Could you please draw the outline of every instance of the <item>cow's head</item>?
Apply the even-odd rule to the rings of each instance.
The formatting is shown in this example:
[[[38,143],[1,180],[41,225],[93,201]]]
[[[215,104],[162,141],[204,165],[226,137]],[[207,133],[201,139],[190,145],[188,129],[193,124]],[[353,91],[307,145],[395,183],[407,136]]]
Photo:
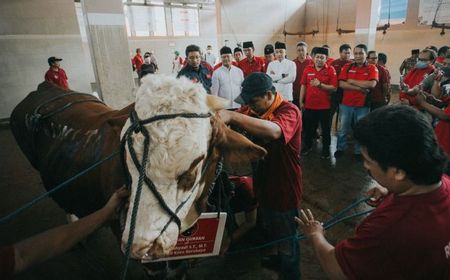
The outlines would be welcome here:
[[[213,113],[211,118],[178,118],[162,120],[145,125],[145,129],[150,133],[150,144],[146,174],[153,182],[166,203],[173,211],[190,196],[177,215],[181,221],[181,231],[190,227],[197,219],[201,212],[205,209],[208,189],[214,179],[217,162],[222,154],[227,163],[238,162],[242,160],[255,160],[262,157],[267,153],[264,149],[256,145],[243,136],[229,129],[214,113],[221,108],[216,97],[208,95],[200,84],[194,84],[186,78],[177,79],[173,77],[154,75],[148,75],[144,80],[137,93],[135,109],[140,120],[163,114],[190,113]],[[142,191],[136,222],[134,241],[131,250],[132,257],[140,259],[147,255],[151,257],[158,257],[168,253],[176,245],[179,229],[175,222],[170,222],[168,228],[164,229],[170,218],[169,214],[163,209],[151,191],[144,184]],[[132,177],[132,188],[126,224],[122,240],[122,249],[127,244],[131,213],[134,202],[139,174],[131,158],[127,147],[126,152],[128,170]],[[138,159],[142,159],[144,135],[140,134],[133,134],[134,146]],[[123,128],[122,135],[130,125],[129,119]]]

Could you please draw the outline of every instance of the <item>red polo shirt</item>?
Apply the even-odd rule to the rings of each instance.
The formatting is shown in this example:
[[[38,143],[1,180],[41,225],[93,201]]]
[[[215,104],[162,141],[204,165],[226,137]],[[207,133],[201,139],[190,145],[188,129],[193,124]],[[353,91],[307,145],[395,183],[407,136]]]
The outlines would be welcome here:
[[[349,79],[359,80],[364,81],[369,81],[373,80],[378,81],[378,70],[375,65],[369,64],[363,65],[362,67],[358,67],[353,64],[348,64],[343,67],[341,72],[339,76],[339,80],[345,81]],[[342,104],[347,106],[356,107],[364,107],[366,96],[366,94],[360,91],[350,90],[344,90]]]
[[[68,83],[67,79],[68,80],[67,76],[65,72],[62,68],[58,68],[57,72],[56,70],[55,72],[50,66],[50,69],[46,72],[45,76],[45,80],[62,88],[68,90],[69,88]]]
[[[353,60],[343,60],[339,58],[340,59],[335,59],[331,64],[335,70],[337,74],[338,78],[340,74],[342,69],[346,64],[353,63]]]
[[[137,73],[138,71],[138,74],[141,70],[141,68],[144,63],[144,61],[141,55],[140,54],[136,54],[133,58],[132,61],[132,63],[135,67]]]
[[[316,78],[322,83],[327,85],[331,85],[337,88],[337,76],[334,68],[325,64],[323,68],[318,71],[313,64],[306,67],[303,73],[301,84],[306,86],[306,92],[304,105],[305,109],[322,110],[331,108],[331,97],[330,92],[310,85],[311,80]]]
[[[383,90],[384,84],[387,84],[389,80],[388,78],[388,74],[385,68],[377,64],[376,64],[379,74],[379,80],[375,87],[372,91],[372,102],[375,104],[383,104],[383,106],[386,102],[385,95],[383,94]]]
[[[435,128],[435,132],[437,139],[438,142],[441,147],[447,155],[449,158],[450,156],[450,121],[448,120],[440,120]],[[450,105],[446,107],[444,111],[446,115],[450,116]]]
[[[332,62],[333,64],[334,59],[330,57],[328,57],[326,63],[328,66],[332,66]]]
[[[418,85],[424,80],[426,75],[433,73],[435,69],[434,65],[430,65],[426,68],[422,69],[414,68],[408,72],[403,81],[409,88],[413,88],[414,86]],[[402,100],[408,100],[410,104],[411,105],[416,105],[415,96],[411,96],[401,91],[399,94],[399,99]]]
[[[301,82],[304,70],[307,66],[313,64],[313,61],[309,56],[302,62],[301,63],[297,56],[297,58],[292,61],[296,64],[296,78],[293,84],[293,99],[294,99],[298,100],[300,96],[300,90]]]
[[[450,178],[445,175],[442,178],[442,184],[440,188],[428,193],[408,196],[399,196],[391,193],[385,198],[372,214],[362,221],[356,229],[354,236],[338,243],[335,249],[335,255],[339,265],[346,276],[350,279],[378,280],[383,279],[450,279]]]
[[[239,68],[243,71],[244,75],[244,78],[248,76],[250,74],[254,72],[264,72],[265,63],[265,59],[261,57],[254,56],[252,62],[249,62],[247,58],[244,59],[239,62]]]
[[[264,158],[258,162],[258,166],[253,178],[254,182],[254,189],[258,202],[261,207],[271,209],[277,211],[287,211],[299,208],[303,190],[302,172],[299,160],[299,156],[301,144],[301,138],[302,122],[300,110],[293,104],[287,101],[283,101],[281,105],[274,111],[274,118],[270,121],[276,124],[281,128],[282,134],[280,138],[267,143],[262,141],[258,143],[266,149],[268,153]],[[237,111],[246,111],[249,107],[244,106]]]

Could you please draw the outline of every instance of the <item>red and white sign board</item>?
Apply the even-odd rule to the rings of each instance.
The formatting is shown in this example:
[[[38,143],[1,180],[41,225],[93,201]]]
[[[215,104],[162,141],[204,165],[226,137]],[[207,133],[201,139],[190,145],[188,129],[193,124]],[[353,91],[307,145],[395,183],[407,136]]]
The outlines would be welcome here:
[[[219,219],[217,219],[217,212],[213,213],[203,213],[192,227],[184,232],[179,234],[177,243],[175,247],[168,256],[156,259],[142,259],[143,263],[169,260],[193,258],[215,256],[219,254],[226,220],[227,214],[223,212],[220,213]]]

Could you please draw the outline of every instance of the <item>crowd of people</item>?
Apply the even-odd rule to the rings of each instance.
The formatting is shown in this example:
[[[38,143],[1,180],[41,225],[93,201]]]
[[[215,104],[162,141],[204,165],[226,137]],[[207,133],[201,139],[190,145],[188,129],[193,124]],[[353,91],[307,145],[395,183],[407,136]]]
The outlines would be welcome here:
[[[250,224],[236,236],[226,239],[226,249],[256,225],[267,242],[295,235],[298,225],[311,241],[320,263],[329,277],[335,279],[450,279],[450,182],[447,165],[450,154],[450,48],[429,46],[421,50],[414,49],[400,66],[399,105],[390,104],[392,92],[390,71],[386,68],[387,55],[367,48],[363,43],[353,46],[342,44],[339,48],[339,59],[330,58],[330,48],[326,45],[311,48],[303,41],[296,45],[297,57],[293,60],[287,59],[285,42],[278,42],[264,46],[264,57],[256,57],[254,44],[250,40],[233,49],[224,45],[220,50],[220,61],[218,65],[210,45],[204,54],[198,45],[187,45],[184,60],[177,51],[173,63],[173,72],[203,86],[207,93],[225,98],[229,101],[228,109],[217,112],[224,122],[247,132],[253,140],[268,151],[267,156],[258,162],[253,173],[253,182],[248,180],[241,184],[253,205],[248,209]],[[334,115],[337,123],[337,142],[334,157],[338,159],[346,154],[349,136],[356,140],[353,146],[354,157],[362,162],[370,175],[381,186],[368,191],[376,210],[359,225],[354,236],[333,246],[326,240],[322,225],[309,209],[300,211],[303,192],[303,182],[300,158],[311,153],[315,138],[321,133],[322,143],[321,159],[331,158],[331,127]],[[299,243],[294,240],[284,240],[271,247],[262,259],[262,265],[278,272],[281,279],[300,279]],[[137,49],[133,65],[141,78],[145,62]],[[50,71],[58,72],[59,59],[49,59]],[[145,58],[152,64],[151,54]]]

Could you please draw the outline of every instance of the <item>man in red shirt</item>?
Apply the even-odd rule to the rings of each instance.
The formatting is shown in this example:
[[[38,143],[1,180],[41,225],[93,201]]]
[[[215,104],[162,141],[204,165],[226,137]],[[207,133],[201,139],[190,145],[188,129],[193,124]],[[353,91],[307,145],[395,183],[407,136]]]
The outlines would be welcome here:
[[[389,81],[388,74],[385,68],[381,66],[377,63],[378,59],[378,55],[376,51],[368,51],[368,63],[376,66],[379,74],[379,78],[378,82],[375,87],[372,91],[372,98],[370,106],[370,110],[372,111],[388,104],[390,98],[389,94]]]
[[[347,147],[347,134],[350,129],[352,121],[355,123],[369,113],[370,107],[370,93],[378,81],[378,71],[375,65],[369,64],[367,62],[367,47],[363,44],[358,44],[353,50],[355,62],[344,66],[339,76],[339,85],[343,90],[343,98],[339,108],[340,113],[339,118],[340,127],[337,133],[337,145],[335,155],[336,158],[342,155]],[[357,159],[361,159],[361,154],[359,144],[354,144],[354,154]]]
[[[351,56],[351,46],[347,44],[344,44],[339,47],[340,58],[336,59],[331,62],[331,66],[335,69],[337,76],[339,77],[341,71],[344,65],[349,64],[347,63],[351,63],[354,61],[350,58]],[[339,105],[342,100],[343,94],[343,89],[339,87],[336,91],[332,96],[332,105],[330,115],[331,119],[337,110],[338,112]]]
[[[275,51],[273,45],[269,44],[268,44],[264,47],[265,65],[263,71],[265,73],[267,72],[267,68],[270,62],[274,61],[275,59]]]
[[[300,109],[300,103],[299,101],[300,97],[300,93],[301,81],[304,70],[308,65],[313,64],[313,62],[312,58],[308,55],[307,51],[308,45],[304,42],[299,42],[297,45],[297,57],[293,61],[296,65],[296,78],[293,84],[293,103],[299,107]]]
[[[301,229],[311,242],[322,266],[330,279],[362,279],[366,280],[393,279],[450,279],[450,178],[442,173],[448,161],[437,144],[430,124],[424,115],[408,106],[395,105],[383,107],[373,112],[356,124],[354,137],[361,143],[365,169],[381,185],[368,191],[372,205],[378,206],[356,229],[354,236],[340,242],[334,248],[325,238],[322,224],[316,220],[310,210],[301,211],[300,219],[296,219]]]
[[[310,65],[305,68],[301,82],[300,99],[300,108],[304,109],[303,114],[304,139],[302,151],[302,156],[307,154],[312,150],[313,137],[319,122],[322,129],[322,158],[326,159],[330,158],[330,146],[331,138],[330,134],[331,126],[330,112],[331,104],[331,94],[337,89],[337,78],[336,73],[333,67],[327,65],[326,62],[328,55],[328,49],[324,48],[315,48],[314,64]]]
[[[244,75],[244,78],[248,76],[250,74],[254,72],[263,72],[263,71],[265,67],[265,63],[263,58],[255,56],[254,53],[254,47],[253,42],[249,41],[243,43],[243,48],[246,58],[240,61],[239,63],[239,67],[243,71]]]
[[[298,214],[298,209],[302,195],[302,173],[299,158],[301,142],[301,113],[296,106],[282,98],[280,94],[276,92],[271,77],[264,73],[251,73],[242,84],[242,92],[236,101],[246,105],[241,108],[236,112],[221,110],[219,114],[225,122],[240,127],[256,138],[267,150],[268,154],[263,160],[259,161],[253,179],[256,196],[259,204],[258,213],[259,224],[267,242],[279,239],[296,234],[296,227],[292,221]],[[280,274],[282,279],[300,279],[299,262],[299,243],[288,240],[277,244],[271,248],[271,254],[263,259],[263,265],[269,265]]]
[[[135,55],[132,59],[132,63],[133,69],[135,69],[138,75],[139,77],[140,75],[141,68],[144,63],[144,60],[142,56],[141,55],[141,49],[139,48],[136,49],[136,53]]]
[[[435,68],[432,64],[435,58],[435,52],[429,49],[423,49],[419,54],[418,60],[414,68],[407,73],[400,85],[401,90],[399,94],[399,98],[402,103],[414,106],[417,108],[415,100],[415,96],[420,92],[421,88],[422,81],[426,78],[426,76],[434,72]]]
[[[67,90],[69,89],[68,80],[66,73],[60,66],[60,61],[62,61],[62,59],[61,58],[57,58],[53,56],[48,58],[48,63],[50,67],[47,71],[45,75],[45,79],[46,81],[51,83],[64,89]]]

